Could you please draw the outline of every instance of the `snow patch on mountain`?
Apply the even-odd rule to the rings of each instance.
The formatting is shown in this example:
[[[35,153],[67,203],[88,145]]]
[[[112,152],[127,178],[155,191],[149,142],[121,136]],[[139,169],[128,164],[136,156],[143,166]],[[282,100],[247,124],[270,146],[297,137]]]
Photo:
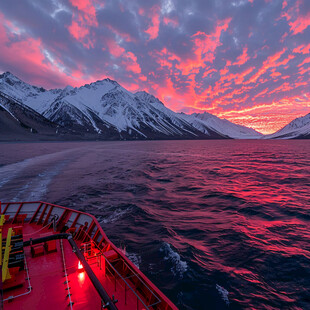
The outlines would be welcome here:
[[[32,86],[24,82],[9,72],[4,72],[0,77],[0,91],[6,94],[28,106],[40,113],[47,109],[51,103],[55,100],[62,90],[60,89],[55,89],[48,91],[41,87]]]
[[[284,139],[305,138],[310,138],[310,113],[308,113],[308,114],[302,117],[297,118],[291,122],[275,133],[270,135],[266,135],[265,138],[270,139]]]
[[[190,115],[185,114],[180,112],[179,116],[188,121],[192,126],[206,134],[208,134],[208,130],[212,129],[215,131],[234,139],[260,139],[263,135],[251,128],[235,124],[225,119],[221,119],[216,116],[206,112],[202,113],[194,113]]]

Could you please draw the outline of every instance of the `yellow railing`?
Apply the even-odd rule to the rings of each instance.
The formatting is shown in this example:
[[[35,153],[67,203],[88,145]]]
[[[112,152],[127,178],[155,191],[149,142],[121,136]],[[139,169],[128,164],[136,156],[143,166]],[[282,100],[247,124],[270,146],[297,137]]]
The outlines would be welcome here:
[[[7,235],[6,241],[6,245],[3,259],[2,272],[2,282],[11,278],[8,267],[9,257],[11,246],[11,240],[12,232],[12,228],[9,228]],[[2,253],[2,248],[1,251]]]

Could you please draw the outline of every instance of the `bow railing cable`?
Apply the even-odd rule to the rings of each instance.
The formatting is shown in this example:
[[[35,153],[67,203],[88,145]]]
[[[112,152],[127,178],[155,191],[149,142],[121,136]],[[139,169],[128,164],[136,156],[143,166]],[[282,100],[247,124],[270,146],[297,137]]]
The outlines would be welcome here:
[[[143,301],[138,295],[135,291],[135,289],[125,280],[129,277],[124,278],[114,267],[109,260],[105,257],[104,253],[97,243],[93,240],[92,239],[91,235],[85,231],[84,230],[84,234],[86,234],[94,244],[98,250],[99,250],[105,261],[119,277],[124,283],[132,292],[142,304],[146,309],[148,309],[153,306],[157,304],[161,303],[161,299],[155,294],[153,290],[151,290],[147,284],[141,278],[138,274],[136,274],[134,270],[128,265],[126,261],[122,261],[131,272],[132,272],[132,276],[130,276],[130,277],[135,276],[144,286],[155,298],[156,300],[153,304],[149,305],[146,305]]]
[[[70,290],[68,277],[67,273],[67,269],[65,259],[63,247],[63,243],[61,239],[60,241],[60,245],[62,254],[64,268],[65,276],[65,283],[67,287],[66,289],[68,294],[67,295],[69,299],[69,305],[71,310],[72,310],[72,308],[73,302],[72,302]]]

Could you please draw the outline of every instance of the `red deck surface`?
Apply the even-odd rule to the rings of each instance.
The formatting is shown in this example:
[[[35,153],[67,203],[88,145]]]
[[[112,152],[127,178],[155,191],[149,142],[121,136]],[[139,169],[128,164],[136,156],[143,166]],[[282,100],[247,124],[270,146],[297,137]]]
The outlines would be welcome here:
[[[46,251],[43,256],[32,258],[29,246],[24,248],[29,271],[30,283],[32,288],[31,292],[27,295],[15,298],[11,301],[4,301],[4,309],[10,310],[27,309],[70,309],[68,293],[61,250],[61,241],[57,239],[57,252],[47,254]],[[101,301],[99,296],[93,285],[85,272],[79,272],[78,267],[78,260],[67,240],[62,240],[64,252],[67,273],[68,275],[71,298],[73,304],[72,309],[101,309]],[[105,274],[104,261],[102,257],[102,268],[100,269],[96,259],[89,262],[93,270],[107,292],[111,297],[113,293],[118,301],[116,305],[118,309],[144,309],[140,302],[137,307],[137,298],[131,290],[127,287],[126,292],[126,302],[125,299],[125,288],[123,283],[116,281],[116,286],[114,278]],[[42,229],[40,225],[32,224],[25,224],[23,229],[24,241],[37,238],[42,237],[42,234],[53,233],[53,230]],[[23,287],[9,291],[4,292],[4,300],[10,296],[15,296],[24,293],[28,291],[28,281],[25,280]]]

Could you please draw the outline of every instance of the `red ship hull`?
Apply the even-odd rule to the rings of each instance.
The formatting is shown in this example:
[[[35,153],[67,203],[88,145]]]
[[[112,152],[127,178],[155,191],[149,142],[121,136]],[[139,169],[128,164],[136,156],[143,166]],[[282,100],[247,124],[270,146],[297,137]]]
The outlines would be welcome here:
[[[7,309],[101,309],[105,304],[107,309],[155,309],[168,310],[177,308],[114,244],[109,241],[95,217],[89,214],[40,201],[41,202],[22,202],[2,203],[2,224],[0,228],[2,232],[2,277],[1,285],[2,299],[0,307]],[[8,245],[10,230],[12,234],[11,246]],[[84,256],[79,259],[76,252],[82,252]],[[21,245],[20,240],[22,240],[22,250],[16,246]],[[6,263],[6,252],[10,252]],[[107,299],[102,298],[106,293]],[[23,261],[17,260],[22,257]],[[72,244],[76,245],[76,249]]]

